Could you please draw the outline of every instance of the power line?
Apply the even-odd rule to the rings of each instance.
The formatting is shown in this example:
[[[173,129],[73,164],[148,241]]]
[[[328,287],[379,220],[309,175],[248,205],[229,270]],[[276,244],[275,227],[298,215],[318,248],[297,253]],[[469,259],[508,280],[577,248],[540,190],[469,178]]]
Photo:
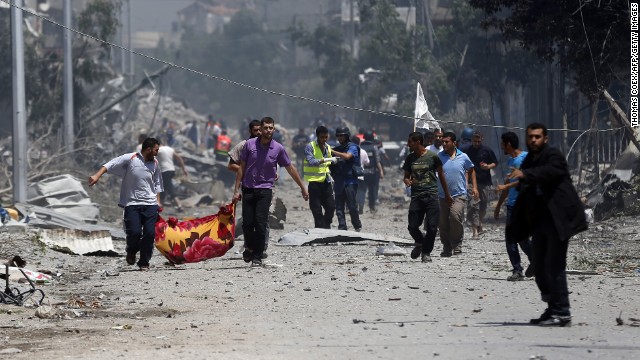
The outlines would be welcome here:
[[[163,64],[208,78],[228,83],[237,86],[273,95],[285,97],[343,109],[393,117],[415,121],[413,117],[391,113],[343,105],[297,95],[289,94],[250,85],[218,76],[209,74],[148,55],[105,40],[64,25],[57,22],[42,15],[35,13],[24,7],[15,5],[8,0],[0,0],[0,1],[8,4],[9,6],[17,8],[26,13],[48,22],[54,25],[104,44],[121,49],[125,51]],[[478,127],[526,130],[526,128],[521,127],[498,125],[490,125],[471,123],[449,120],[435,120],[440,123],[451,124],[455,124]],[[551,128],[547,131],[583,132],[585,129]],[[593,130],[598,132],[613,131],[620,129],[618,128],[613,128],[611,129],[601,129]]]

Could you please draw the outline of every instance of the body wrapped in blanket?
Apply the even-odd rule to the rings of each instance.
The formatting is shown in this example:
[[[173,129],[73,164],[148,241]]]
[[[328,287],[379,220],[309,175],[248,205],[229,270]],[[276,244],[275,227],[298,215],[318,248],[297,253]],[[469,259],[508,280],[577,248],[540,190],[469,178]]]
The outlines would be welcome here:
[[[194,219],[182,221],[172,217],[165,221],[162,217],[159,217],[156,226],[155,246],[172,264],[192,263],[222,256],[233,246],[235,235],[235,204],[227,204],[216,214]]]

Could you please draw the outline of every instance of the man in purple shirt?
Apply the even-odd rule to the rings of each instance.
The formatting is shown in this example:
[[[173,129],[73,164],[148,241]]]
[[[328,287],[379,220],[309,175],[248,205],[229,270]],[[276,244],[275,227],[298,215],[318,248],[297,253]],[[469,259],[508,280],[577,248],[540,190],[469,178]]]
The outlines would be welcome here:
[[[307,190],[297,171],[291,162],[283,146],[272,139],[275,128],[275,122],[271,117],[266,117],[261,120],[261,133],[260,137],[247,140],[240,157],[240,167],[237,172],[233,202],[242,200],[243,228],[245,239],[245,250],[242,258],[247,262],[252,262],[252,266],[261,266],[264,247],[264,239],[268,220],[269,208],[272,197],[272,188],[276,179],[277,165],[284,167],[300,188],[303,197],[306,202],[309,197]]]

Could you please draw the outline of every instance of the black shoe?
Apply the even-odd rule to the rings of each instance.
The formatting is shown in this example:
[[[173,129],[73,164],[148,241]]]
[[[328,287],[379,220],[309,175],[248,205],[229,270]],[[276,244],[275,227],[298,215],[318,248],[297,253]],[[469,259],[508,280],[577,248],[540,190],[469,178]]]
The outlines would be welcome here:
[[[410,255],[412,259],[416,259],[420,257],[422,249],[422,245],[418,244],[414,246],[414,247],[412,250]]]
[[[529,264],[529,265],[525,271],[524,275],[529,278],[534,276],[534,269],[532,264]]]
[[[547,327],[571,327],[571,316],[560,316],[552,315],[549,319],[542,321],[536,325]]]
[[[136,253],[127,253],[126,257],[126,261],[128,265],[134,265],[136,262]]]
[[[251,262],[252,256],[252,252],[250,249],[246,248],[245,249],[242,254],[243,258],[243,260],[247,263]]]
[[[265,252],[263,252],[262,257],[262,259],[264,259],[268,258],[268,254],[265,250]]]
[[[258,259],[253,259],[251,265],[251,267],[261,267],[262,265],[262,260]]]
[[[539,318],[531,319],[530,319],[529,323],[535,325],[537,325],[544,321],[546,321],[550,319],[552,315],[549,309],[545,309],[545,310],[541,315]]]
[[[449,251],[443,251],[440,253],[440,257],[451,257],[452,255],[453,254]]]

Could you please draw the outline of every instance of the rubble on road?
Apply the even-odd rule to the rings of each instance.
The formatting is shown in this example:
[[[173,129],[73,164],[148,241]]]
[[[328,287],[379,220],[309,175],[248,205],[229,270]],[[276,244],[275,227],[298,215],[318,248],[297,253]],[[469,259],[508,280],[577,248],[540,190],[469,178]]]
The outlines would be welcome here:
[[[404,244],[413,244],[414,240],[408,240],[387,235],[342,230],[326,229],[313,228],[311,229],[296,231],[285,234],[278,240],[278,245],[291,246],[299,246],[322,243],[323,244],[341,242],[352,242],[369,241],[389,243],[390,242]]]

